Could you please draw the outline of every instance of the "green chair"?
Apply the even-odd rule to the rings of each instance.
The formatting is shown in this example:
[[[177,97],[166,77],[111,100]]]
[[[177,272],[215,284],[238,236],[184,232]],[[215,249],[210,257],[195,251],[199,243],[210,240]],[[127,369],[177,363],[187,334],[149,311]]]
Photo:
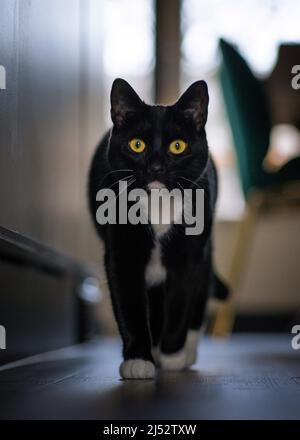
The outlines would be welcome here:
[[[222,56],[222,64],[220,73],[220,77],[225,103],[232,132],[237,159],[238,167],[242,185],[246,199],[252,189],[263,189],[275,185],[281,185],[293,180],[300,180],[300,157],[293,159],[286,164],[277,172],[267,172],[262,165],[269,146],[271,127],[271,117],[261,84],[253,74],[246,62],[232,45],[223,40],[220,40],[220,48]]]
[[[276,172],[266,172],[263,163],[269,147],[271,127],[271,116],[261,83],[253,74],[246,62],[232,45],[222,39],[219,44],[222,57],[222,63],[220,71],[220,79],[226,108],[232,132],[240,180],[247,203],[247,211],[243,220],[241,221],[235,250],[229,276],[234,295],[242,275],[245,264],[245,256],[252,240],[252,235],[257,218],[266,207],[280,204],[284,201],[299,200],[300,157],[292,159]],[[228,303],[221,307],[217,313],[212,333],[216,335],[224,335],[229,334],[234,322],[234,299],[231,299]]]

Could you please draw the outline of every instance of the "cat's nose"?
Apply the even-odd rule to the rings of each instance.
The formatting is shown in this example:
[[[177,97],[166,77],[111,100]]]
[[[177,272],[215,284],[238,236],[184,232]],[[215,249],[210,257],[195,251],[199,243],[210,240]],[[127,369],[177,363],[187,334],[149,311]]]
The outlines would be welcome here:
[[[157,173],[161,172],[163,168],[162,164],[158,162],[154,162],[149,165],[149,170],[150,172]]]

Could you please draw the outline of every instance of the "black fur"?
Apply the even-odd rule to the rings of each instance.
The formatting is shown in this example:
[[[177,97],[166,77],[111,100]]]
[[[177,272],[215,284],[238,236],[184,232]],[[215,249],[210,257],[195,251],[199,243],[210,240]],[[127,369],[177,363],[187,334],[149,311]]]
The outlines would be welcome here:
[[[151,346],[160,344],[160,348],[163,353],[170,354],[176,352],[183,347],[188,329],[199,329],[203,321],[207,299],[211,294],[224,299],[227,295],[227,289],[214,272],[212,261],[212,231],[217,190],[217,176],[215,166],[209,154],[205,130],[208,102],[207,84],[203,81],[195,82],[173,106],[151,106],[144,103],[124,80],[119,79],[114,82],[111,95],[111,111],[113,127],[104,137],[96,151],[91,166],[89,180],[89,196],[90,208],[96,228],[105,245],[105,265],[115,314],[124,345],[123,354],[125,360],[138,358],[152,361]],[[166,283],[147,289],[145,284],[144,273],[155,239],[150,225],[99,225],[96,221],[96,212],[99,204],[96,200],[96,194],[99,189],[108,187],[116,183],[112,188],[118,189],[118,179],[125,179],[132,174],[136,180],[131,187],[145,188],[148,183],[154,180],[162,181],[169,189],[178,188],[178,182],[185,188],[205,188],[205,215],[204,230],[201,235],[189,236],[184,234],[184,225],[173,225],[168,233],[161,238],[162,260],[167,270]],[[188,143],[187,151],[180,155],[172,156],[168,151],[168,144],[179,137]],[[134,154],[128,147],[128,141],[133,138],[142,138],[148,147],[143,154]],[[111,172],[120,169],[131,169],[134,171],[127,171]]]

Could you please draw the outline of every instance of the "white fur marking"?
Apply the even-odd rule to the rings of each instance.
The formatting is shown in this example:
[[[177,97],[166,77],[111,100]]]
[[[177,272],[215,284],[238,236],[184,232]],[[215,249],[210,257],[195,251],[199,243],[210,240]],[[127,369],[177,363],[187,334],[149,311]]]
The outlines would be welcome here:
[[[187,355],[185,347],[182,348],[182,349],[175,353],[168,355],[161,353],[160,354],[160,364],[163,370],[176,371],[182,370],[186,368]]]
[[[142,359],[131,359],[122,362],[120,366],[120,376],[125,379],[152,379],[155,375],[155,366],[151,361],[147,361]]]
[[[159,355],[160,355],[159,351],[159,347],[157,346],[153,346],[151,350],[152,354],[152,356],[156,365],[159,365],[159,358],[160,360]]]
[[[161,237],[169,231],[171,227],[175,220],[179,220],[182,214],[182,197],[177,195],[171,197],[167,194],[163,193],[160,196],[161,203],[158,204],[156,203],[151,204],[151,198],[149,193],[147,196],[141,198],[139,202],[142,210],[148,213],[148,219],[151,223],[152,228],[155,234],[158,238]],[[148,184],[148,190],[161,190],[166,189],[165,185],[158,181],[154,181]],[[155,219],[152,224],[151,220]]]
[[[156,236],[161,237],[169,231],[171,227],[175,220],[178,220],[181,216],[182,210],[182,206],[181,199],[175,198],[171,198],[169,203],[168,196],[165,200],[163,195],[162,198],[161,209],[159,209],[159,206],[154,205],[154,207],[151,206],[149,211],[150,215],[150,219],[152,218],[156,219],[160,219],[161,222],[157,224],[152,222],[152,227]],[[157,212],[153,212],[155,208]]]
[[[197,350],[199,335],[199,331],[195,330],[189,330],[187,336],[186,342],[185,344],[186,352],[187,360],[186,358],[187,366],[190,366],[196,362],[197,358]]]
[[[150,258],[145,270],[145,280],[148,287],[158,284],[162,283],[166,278],[166,269],[163,265],[161,259],[161,252],[160,243],[156,243],[152,250]]]
[[[175,371],[179,371],[189,367],[195,363],[197,359],[197,350],[200,331],[196,330],[189,330],[187,336],[186,341],[184,347],[175,353],[167,355],[159,351],[159,347],[153,347],[152,351],[153,357],[155,355],[155,360],[156,364],[161,366],[165,370]]]

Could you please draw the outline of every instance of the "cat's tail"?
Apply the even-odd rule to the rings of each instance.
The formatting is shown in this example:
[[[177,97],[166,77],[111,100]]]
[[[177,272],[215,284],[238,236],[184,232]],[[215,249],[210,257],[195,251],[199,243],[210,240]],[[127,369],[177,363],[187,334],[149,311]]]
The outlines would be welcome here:
[[[229,297],[230,293],[229,287],[224,283],[216,273],[214,273],[214,289],[213,296],[217,299],[221,300],[225,300]]]

